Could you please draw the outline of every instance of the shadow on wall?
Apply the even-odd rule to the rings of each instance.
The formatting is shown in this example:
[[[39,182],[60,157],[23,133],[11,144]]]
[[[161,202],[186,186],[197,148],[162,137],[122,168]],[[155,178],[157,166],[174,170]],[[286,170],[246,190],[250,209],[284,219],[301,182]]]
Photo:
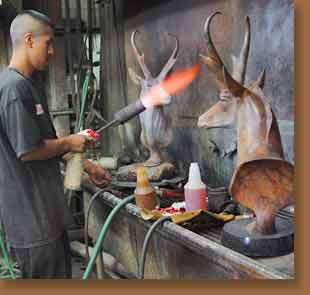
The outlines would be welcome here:
[[[136,17],[139,15],[143,14],[148,13],[155,18],[157,18],[157,15],[151,12],[157,9],[162,5],[165,9],[170,10],[169,7],[173,9],[174,13],[181,12],[184,10],[190,9],[194,7],[194,6],[198,6],[201,5],[201,1],[197,0],[193,1],[177,1],[181,4],[176,6],[177,2],[172,0],[147,0],[149,1],[141,0],[136,0],[132,1],[125,1],[124,6],[125,10],[124,8],[125,15],[124,13],[125,20],[128,19]],[[152,17],[147,19],[152,20]],[[213,0],[214,3],[217,0]],[[208,1],[211,2],[213,1]]]

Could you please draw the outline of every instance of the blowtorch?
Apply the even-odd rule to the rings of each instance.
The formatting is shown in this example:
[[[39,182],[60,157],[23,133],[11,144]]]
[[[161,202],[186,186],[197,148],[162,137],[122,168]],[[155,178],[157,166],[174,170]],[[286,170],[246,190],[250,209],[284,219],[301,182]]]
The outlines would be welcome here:
[[[200,71],[200,64],[196,64],[190,68],[177,71],[168,76],[167,78],[158,84],[152,87],[148,93],[139,99],[118,111],[113,115],[113,119],[108,123],[95,131],[91,129],[84,130],[78,133],[87,137],[90,139],[97,140],[103,131],[111,127],[116,127],[126,122],[139,114],[148,108],[162,105],[169,104],[171,100],[171,96],[179,93],[188,87],[196,77]],[[74,190],[79,190],[81,183],[83,171],[83,153],[76,153],[68,160],[65,177],[64,184],[67,189]]]

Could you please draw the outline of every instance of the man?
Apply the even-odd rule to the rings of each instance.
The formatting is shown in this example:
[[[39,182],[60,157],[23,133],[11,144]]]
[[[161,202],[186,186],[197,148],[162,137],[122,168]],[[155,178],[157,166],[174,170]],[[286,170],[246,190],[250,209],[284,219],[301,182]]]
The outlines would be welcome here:
[[[20,14],[13,20],[10,30],[13,52],[9,67],[0,74],[0,165],[1,169],[0,180],[0,216],[3,223],[7,238],[15,254],[22,273],[22,278],[71,278],[71,263],[68,238],[65,230],[72,225],[73,221],[65,200],[59,166],[59,161],[62,155],[68,152],[83,152],[89,142],[86,137],[76,134],[57,139],[55,131],[49,116],[45,97],[32,78],[35,72],[42,70],[46,67],[54,51],[53,44],[53,27],[48,17],[31,9]],[[108,175],[87,161],[87,169],[95,180],[109,179]]]

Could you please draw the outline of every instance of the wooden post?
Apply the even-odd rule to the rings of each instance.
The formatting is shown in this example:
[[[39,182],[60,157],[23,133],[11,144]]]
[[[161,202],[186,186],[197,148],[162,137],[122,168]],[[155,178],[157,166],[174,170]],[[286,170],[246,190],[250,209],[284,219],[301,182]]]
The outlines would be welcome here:
[[[8,59],[7,46],[6,47],[7,40],[5,39],[5,35],[2,24],[0,21],[0,70],[1,70],[6,67],[8,63]]]
[[[55,53],[54,55],[48,71],[49,79],[49,89],[47,89],[49,98],[48,101],[50,110],[61,110],[69,108],[66,87],[65,57],[64,38],[63,36],[56,36],[55,39]],[[70,134],[70,120],[69,116],[58,116],[53,118],[53,122],[58,136],[64,136]],[[62,17],[61,12],[61,0],[55,0],[53,1],[46,1],[47,7],[47,13],[51,18],[54,24],[60,23]]]

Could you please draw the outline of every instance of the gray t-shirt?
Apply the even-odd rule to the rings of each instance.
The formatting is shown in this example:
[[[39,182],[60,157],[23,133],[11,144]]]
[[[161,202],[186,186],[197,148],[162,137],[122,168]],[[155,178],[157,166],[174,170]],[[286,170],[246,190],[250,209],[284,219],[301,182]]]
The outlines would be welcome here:
[[[74,222],[65,200],[59,164],[59,157],[47,160],[23,162],[20,158],[22,155],[39,147],[43,139],[52,139],[57,137],[49,115],[45,96],[42,91],[35,87],[33,81],[25,77],[15,70],[7,68],[0,73],[0,204],[0,219],[2,220],[7,237],[13,247],[27,248],[42,245],[59,238],[65,229]]]

